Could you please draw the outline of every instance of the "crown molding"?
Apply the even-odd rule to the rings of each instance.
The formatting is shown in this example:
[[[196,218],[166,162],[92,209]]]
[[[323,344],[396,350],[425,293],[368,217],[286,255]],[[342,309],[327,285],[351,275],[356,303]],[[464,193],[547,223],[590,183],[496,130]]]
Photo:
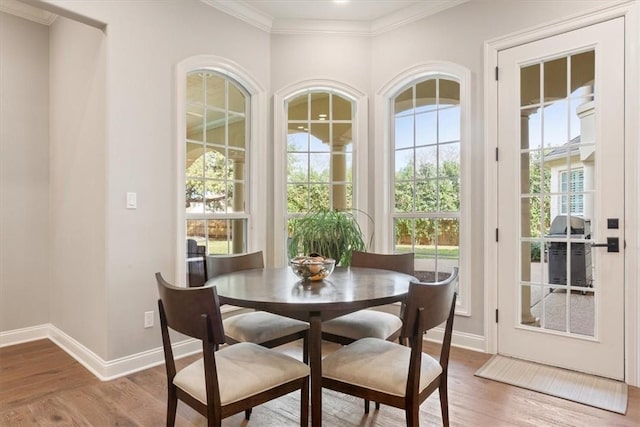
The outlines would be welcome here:
[[[201,2],[206,4],[243,21],[266,32],[270,32],[273,24],[273,18],[261,11],[256,9],[241,1],[231,0],[200,0]]]
[[[342,34],[366,36],[374,36],[397,28],[467,2],[471,0],[447,0],[429,1],[418,3],[373,21],[286,19],[276,19],[242,1],[234,0],[200,0],[204,3],[271,34],[286,34],[290,35],[303,34]]]
[[[47,26],[51,25],[56,18],[57,15],[41,9],[37,8],[16,0],[2,0],[0,3],[0,12],[4,12],[10,14]]]
[[[415,4],[409,7],[400,10],[387,16],[374,20],[371,24],[371,35],[377,35],[400,27],[410,23],[436,14],[450,8],[466,3],[471,0],[442,0],[438,1],[431,1]]]
[[[362,21],[317,20],[297,19],[276,19],[274,22],[270,32],[273,34],[286,35],[324,34],[343,34],[365,36],[371,36],[371,26],[370,22]]]

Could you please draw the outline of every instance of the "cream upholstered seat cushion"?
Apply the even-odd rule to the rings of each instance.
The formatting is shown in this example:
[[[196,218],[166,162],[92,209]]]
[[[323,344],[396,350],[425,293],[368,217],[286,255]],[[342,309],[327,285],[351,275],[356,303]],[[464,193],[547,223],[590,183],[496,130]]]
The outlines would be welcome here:
[[[399,344],[376,338],[364,338],[346,346],[331,354],[323,359],[323,377],[349,383],[396,396],[405,396],[411,348]],[[419,392],[427,387],[442,371],[439,362],[429,355],[422,353]]]
[[[238,343],[215,352],[220,397],[222,405],[227,405],[293,380],[307,376],[310,371],[307,365],[288,356],[253,343]],[[176,386],[204,404],[207,404],[203,358],[199,359],[178,372],[174,378],[173,382]]]
[[[386,339],[398,331],[402,326],[402,322],[399,317],[389,313],[380,311],[366,309],[355,312],[332,319],[322,323],[322,332],[350,338],[356,340],[367,337]]]
[[[237,315],[229,317],[223,320],[223,327],[225,331],[225,335],[239,342],[263,343],[278,338],[309,329],[308,323],[298,320],[262,311],[257,311]]]

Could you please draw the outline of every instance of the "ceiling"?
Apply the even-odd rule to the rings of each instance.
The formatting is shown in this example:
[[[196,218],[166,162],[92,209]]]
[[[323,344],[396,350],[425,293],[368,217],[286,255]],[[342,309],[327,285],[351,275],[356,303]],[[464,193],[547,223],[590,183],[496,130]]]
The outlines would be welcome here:
[[[353,0],[349,1],[319,0],[243,0],[246,4],[265,13],[275,19],[306,19],[360,21],[373,21],[414,5],[428,3],[424,0]]]
[[[300,34],[323,33],[370,35],[379,34],[467,2],[472,0],[199,0],[204,3],[270,33],[277,34]],[[57,15],[32,6],[37,0],[0,0],[0,11],[10,13],[49,26]]]
[[[201,1],[266,31],[273,33],[348,33],[366,35],[381,33],[469,1],[470,0],[201,0]]]

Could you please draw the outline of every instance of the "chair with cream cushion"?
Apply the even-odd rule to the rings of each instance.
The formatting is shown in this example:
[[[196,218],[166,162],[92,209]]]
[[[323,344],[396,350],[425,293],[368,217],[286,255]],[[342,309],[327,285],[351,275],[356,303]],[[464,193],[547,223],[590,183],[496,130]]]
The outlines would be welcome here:
[[[303,361],[308,362],[308,337],[309,323],[263,311],[253,311],[230,316],[223,320],[227,344],[232,344],[244,342],[251,342],[270,348],[301,339],[303,340]],[[262,251],[239,255],[217,256],[206,256],[208,278],[243,270],[260,268],[264,268],[264,263]],[[261,286],[257,282],[254,286]]]
[[[371,337],[390,340],[392,341],[398,338],[402,324],[401,317],[401,304],[394,304],[389,311],[396,311],[399,315],[376,309],[366,309],[345,315],[323,322],[322,327],[322,339],[345,345],[365,337]],[[394,254],[384,254],[354,251],[352,255],[351,266],[389,270],[404,273],[410,275],[414,275],[414,253]]]
[[[300,424],[306,426],[308,422],[309,370],[307,365],[281,353],[253,343],[240,343],[215,351],[225,340],[218,296],[215,287],[180,288],[171,285],[164,280],[159,272],[155,274],[160,298],[158,302],[167,376],[168,392],[167,426],[173,426],[175,422],[178,398],[206,417],[208,426],[220,426],[222,419],[242,411],[249,415],[251,408],[294,391],[300,390],[301,400]],[[176,370],[169,329],[202,341],[203,357],[180,370]]]
[[[323,359],[323,387],[363,398],[366,402],[370,400],[405,410],[406,422],[407,426],[419,426],[419,406],[435,389],[439,389],[443,426],[449,426],[447,387],[447,372],[456,299],[455,284],[458,272],[455,268],[452,275],[444,281],[432,283],[411,282],[405,310],[403,316],[402,338],[407,338],[410,346],[406,347],[400,344],[377,338],[364,338],[342,348]],[[445,332],[438,360],[422,352],[423,334],[446,321]],[[364,412],[368,412],[368,404]]]

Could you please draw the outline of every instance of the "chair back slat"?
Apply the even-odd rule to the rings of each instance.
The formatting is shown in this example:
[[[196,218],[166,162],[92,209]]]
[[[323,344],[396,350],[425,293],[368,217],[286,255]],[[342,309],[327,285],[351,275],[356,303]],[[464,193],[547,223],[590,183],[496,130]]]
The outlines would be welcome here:
[[[264,268],[264,261],[262,251],[258,251],[256,252],[247,254],[223,256],[219,256],[211,255],[206,257],[206,263],[207,279],[237,271],[260,268]]]
[[[373,268],[394,271],[411,275],[414,275],[414,261],[415,255],[414,253],[392,254],[383,254],[370,252],[352,251],[351,267]]]
[[[199,246],[194,239],[187,239],[187,251],[186,255],[187,267],[187,282],[189,287],[203,286],[207,279],[205,255],[206,246]]]
[[[174,286],[165,281],[160,273],[156,273],[156,277],[159,295],[168,327],[185,335],[205,341],[209,338],[216,344],[223,344],[225,340],[219,301],[215,287],[203,287],[187,288]],[[207,331],[202,328],[202,315],[207,315],[209,320],[213,337],[206,337]]]
[[[454,300],[455,288],[455,284],[458,274],[458,269],[454,268],[452,273],[445,281],[429,283],[411,281],[405,310],[403,314],[403,325],[401,333],[401,337],[407,337],[412,338],[416,331],[425,332],[445,322],[449,317],[452,301]],[[419,317],[418,312],[419,309],[423,309],[423,314],[420,318],[421,324],[417,325]]]

